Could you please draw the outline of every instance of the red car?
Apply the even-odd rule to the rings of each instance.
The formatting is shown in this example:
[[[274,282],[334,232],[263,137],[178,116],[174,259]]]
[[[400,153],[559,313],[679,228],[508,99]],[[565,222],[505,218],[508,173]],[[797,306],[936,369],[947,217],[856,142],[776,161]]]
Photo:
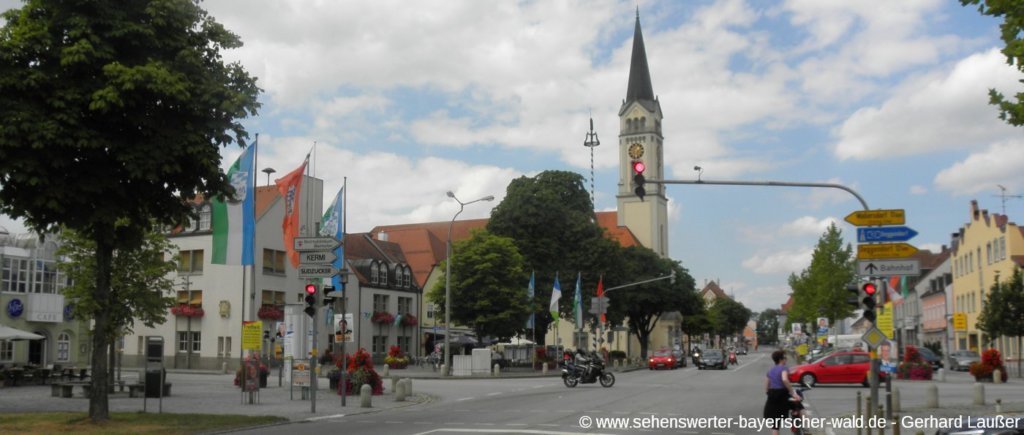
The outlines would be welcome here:
[[[870,369],[870,357],[867,352],[853,351],[846,351],[842,352],[836,352],[812,363],[799,365],[789,369],[789,381],[795,383],[801,383],[809,388],[817,384],[848,383],[868,385],[868,373]]]
[[[678,361],[671,351],[667,349],[662,349],[655,352],[649,359],[649,369],[653,370],[661,368],[675,369],[677,367]]]

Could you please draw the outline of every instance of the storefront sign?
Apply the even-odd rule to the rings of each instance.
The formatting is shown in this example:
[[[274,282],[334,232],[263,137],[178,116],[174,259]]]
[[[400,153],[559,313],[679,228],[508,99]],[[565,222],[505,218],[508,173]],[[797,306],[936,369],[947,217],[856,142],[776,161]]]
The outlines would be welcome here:
[[[7,313],[10,317],[15,318],[20,317],[24,311],[24,306],[20,299],[12,299],[7,306]]]

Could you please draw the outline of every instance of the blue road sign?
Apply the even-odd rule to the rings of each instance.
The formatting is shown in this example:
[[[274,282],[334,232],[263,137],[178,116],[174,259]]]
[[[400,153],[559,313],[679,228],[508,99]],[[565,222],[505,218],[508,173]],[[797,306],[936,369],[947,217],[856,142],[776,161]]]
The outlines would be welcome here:
[[[883,242],[904,242],[909,240],[919,234],[914,230],[905,226],[890,226],[888,227],[861,227],[857,228],[857,233],[858,243]]]

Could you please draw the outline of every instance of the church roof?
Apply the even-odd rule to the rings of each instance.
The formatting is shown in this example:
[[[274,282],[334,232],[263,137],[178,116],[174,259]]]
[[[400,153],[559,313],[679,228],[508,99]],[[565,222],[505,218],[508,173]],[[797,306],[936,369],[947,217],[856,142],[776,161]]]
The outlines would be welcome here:
[[[655,100],[651,78],[647,60],[646,52],[639,19],[639,11],[637,14],[633,42],[632,53],[626,100],[626,103],[646,100],[651,101]]]

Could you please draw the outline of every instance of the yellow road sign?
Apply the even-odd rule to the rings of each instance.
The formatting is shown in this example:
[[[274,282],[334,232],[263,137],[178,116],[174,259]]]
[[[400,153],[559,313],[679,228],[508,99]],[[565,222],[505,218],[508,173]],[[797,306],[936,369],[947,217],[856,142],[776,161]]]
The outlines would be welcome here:
[[[911,256],[919,250],[915,247],[906,243],[888,243],[886,244],[878,244],[858,245],[857,259],[862,260],[898,258],[905,258]]]
[[[953,322],[954,330],[961,331],[967,331],[967,317],[965,313],[961,312],[953,313]]]
[[[884,209],[882,210],[863,210],[853,212],[846,216],[845,220],[849,223],[856,226],[897,225],[901,225],[905,224],[905,209]]]

